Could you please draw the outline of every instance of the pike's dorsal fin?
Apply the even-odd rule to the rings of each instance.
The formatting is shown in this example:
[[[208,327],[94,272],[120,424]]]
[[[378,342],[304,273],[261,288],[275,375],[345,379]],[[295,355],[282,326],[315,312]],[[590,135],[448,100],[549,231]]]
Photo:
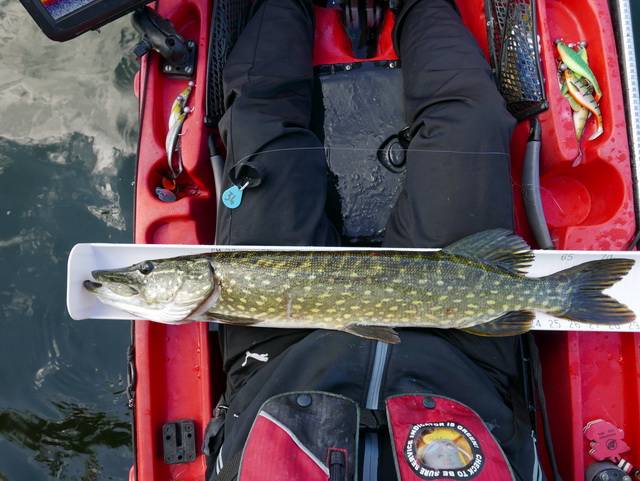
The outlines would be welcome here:
[[[527,333],[531,328],[533,319],[535,318],[535,313],[531,311],[515,311],[506,314],[492,321],[469,328],[463,330],[467,332],[482,336],[507,336]]]
[[[389,327],[360,325],[354,324],[350,324],[339,330],[341,330],[351,334],[360,337],[386,342],[392,344],[400,343],[400,339],[394,329]]]
[[[526,273],[526,269],[531,266],[534,256],[530,248],[522,238],[504,229],[493,229],[474,234],[466,237],[442,249],[445,252],[473,258],[486,263],[494,264],[521,274]]]

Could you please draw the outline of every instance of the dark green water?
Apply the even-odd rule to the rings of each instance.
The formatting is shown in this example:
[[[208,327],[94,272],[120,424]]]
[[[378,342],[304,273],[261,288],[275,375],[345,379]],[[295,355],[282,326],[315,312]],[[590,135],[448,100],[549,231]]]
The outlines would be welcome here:
[[[0,481],[79,480],[125,480],[132,462],[130,420],[126,394],[126,352],[131,340],[128,321],[73,321],[66,311],[66,263],[70,249],[79,242],[132,242],[133,179],[137,136],[137,104],[131,85],[137,66],[122,56],[138,38],[126,19],[103,29],[101,34],[91,33],[65,44],[51,42],[42,35],[18,1],[0,0],[0,273]]]
[[[126,480],[132,463],[130,421],[126,395],[126,352],[130,342],[130,324],[122,321],[74,321],[68,316],[65,303],[66,262],[71,247],[80,242],[132,242],[133,181],[137,132],[137,103],[131,90],[136,65],[122,56],[138,40],[127,18],[104,28],[100,34],[93,32],[65,44],[54,43],[44,37],[16,0],[0,0],[0,273],[0,481],[79,480]],[[632,0],[636,32],[640,32],[640,4]],[[636,48],[640,53],[640,35],[636,35]]]

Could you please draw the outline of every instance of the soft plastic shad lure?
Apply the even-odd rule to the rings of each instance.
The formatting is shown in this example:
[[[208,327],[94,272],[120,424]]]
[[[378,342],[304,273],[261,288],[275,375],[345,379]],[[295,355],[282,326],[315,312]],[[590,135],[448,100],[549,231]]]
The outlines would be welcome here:
[[[588,118],[592,115],[596,116],[597,130],[588,138],[593,141],[604,132],[603,118],[599,106],[599,100],[603,96],[596,78],[588,64],[588,57],[586,48],[587,42],[580,42],[576,45],[572,44],[566,44],[559,38],[555,43],[559,52],[558,65],[558,76],[562,95],[567,99],[573,111],[572,115],[575,134],[578,146],[578,154],[572,165],[576,166],[581,162],[583,155],[581,141]]]
[[[556,40],[556,46],[562,62],[571,70],[581,77],[585,77],[593,86],[595,92],[594,97],[597,103],[603,95],[596,78],[588,64],[580,54],[568,46],[560,40]]]
[[[566,69],[563,74],[569,92],[575,101],[582,107],[586,109],[596,117],[598,130],[590,136],[588,140],[593,140],[599,136],[604,132],[603,120],[599,106],[592,93],[592,88],[591,86],[584,77],[578,79],[570,69]]]

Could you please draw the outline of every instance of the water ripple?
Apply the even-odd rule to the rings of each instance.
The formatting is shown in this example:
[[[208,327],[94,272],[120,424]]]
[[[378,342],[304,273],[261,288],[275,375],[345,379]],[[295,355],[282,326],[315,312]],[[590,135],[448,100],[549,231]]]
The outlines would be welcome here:
[[[63,45],[47,40],[18,1],[0,0],[0,104],[2,123],[0,135],[0,255],[0,384],[6,388],[0,390],[0,480],[23,481],[60,480],[126,480],[132,456],[126,393],[126,352],[131,340],[129,322],[73,321],[65,310],[66,263],[70,249],[78,242],[131,242],[134,167],[137,138],[137,102],[131,90],[136,65],[122,58],[136,37],[126,19]]]
[[[104,459],[110,451],[118,450],[123,452],[127,450],[130,444],[131,436],[130,425],[111,414],[97,411],[91,407],[65,402],[60,402],[55,405],[59,415],[56,419],[46,418],[29,411],[10,408],[0,410],[0,437],[31,454],[31,464],[37,463],[45,473],[55,479],[64,480],[85,480],[114,479],[113,475],[122,474],[122,467],[105,466]],[[7,479],[11,479],[17,474],[8,472]],[[84,460],[80,468],[77,462],[78,459]]]

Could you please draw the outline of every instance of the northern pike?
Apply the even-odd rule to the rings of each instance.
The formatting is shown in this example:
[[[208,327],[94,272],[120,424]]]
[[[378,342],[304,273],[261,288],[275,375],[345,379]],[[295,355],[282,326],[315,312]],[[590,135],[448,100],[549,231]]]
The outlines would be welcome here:
[[[211,321],[247,326],[332,329],[391,343],[400,342],[394,327],[456,328],[487,336],[515,335],[528,331],[537,311],[580,322],[608,324],[628,323],[636,318],[632,310],[602,292],[623,278],[635,263],[629,259],[610,259],[588,262],[541,278],[525,277],[524,271],[533,261],[534,255],[522,238],[501,229],[474,234],[438,251],[375,250],[255,250],[220,252],[146,261],[124,269],[92,271],[94,281],[86,280],[83,286],[105,303],[145,319],[172,324],[194,321]]]

